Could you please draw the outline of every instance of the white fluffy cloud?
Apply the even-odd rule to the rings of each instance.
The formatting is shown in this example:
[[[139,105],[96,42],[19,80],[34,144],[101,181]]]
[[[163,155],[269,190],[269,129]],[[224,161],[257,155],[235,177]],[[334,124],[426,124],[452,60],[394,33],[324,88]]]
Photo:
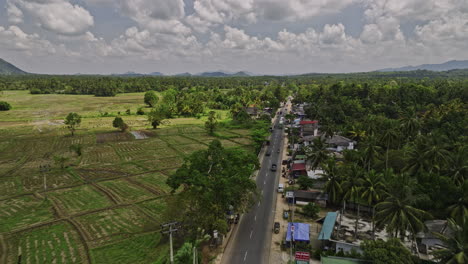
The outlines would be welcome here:
[[[255,11],[264,18],[270,20],[291,20],[304,19],[321,14],[337,13],[347,6],[358,1],[354,0],[329,0],[315,1],[293,0],[288,1],[280,0],[256,0]]]
[[[68,35],[77,35],[86,32],[95,23],[92,15],[84,8],[78,5],[74,5],[65,0],[7,0],[7,10],[10,22],[18,23],[22,22],[23,13],[32,18],[36,24],[45,29],[59,34]]]
[[[41,39],[38,34],[28,34],[24,32],[18,27],[13,25],[8,28],[0,27],[0,46],[4,49],[11,50],[17,52],[23,52],[31,56],[34,55],[39,55],[52,54],[56,53],[56,48],[49,41]]]
[[[113,33],[119,37],[104,37],[92,32],[93,18],[88,11],[69,0],[7,0],[5,8],[9,23],[16,24],[32,22],[47,30],[58,33],[58,36],[47,34],[39,36],[40,32],[27,34],[17,26],[5,26],[0,28],[0,51],[10,50],[32,54],[58,54],[78,60],[99,60],[103,63],[115,57],[129,59],[139,58],[142,62],[162,61],[172,65],[179,65],[183,62],[190,62],[192,69],[234,68],[256,72],[292,72],[370,70],[383,67],[436,62],[463,57],[468,47],[468,0],[324,0],[316,1],[294,0],[196,0],[192,2],[179,0],[84,0],[89,6],[109,5],[109,12],[116,12],[132,20],[132,24]],[[359,6],[364,15],[356,14],[356,24],[349,25],[349,20],[340,18],[343,9],[352,5]],[[328,16],[324,27],[307,23],[324,14]],[[277,29],[283,22],[285,26],[274,31],[270,29],[261,30],[271,22]],[[185,4],[190,2],[193,6],[187,8],[191,13],[186,15]],[[361,32],[354,31],[364,21]],[[23,27],[29,30],[35,27]],[[191,70],[183,68],[179,71]]]

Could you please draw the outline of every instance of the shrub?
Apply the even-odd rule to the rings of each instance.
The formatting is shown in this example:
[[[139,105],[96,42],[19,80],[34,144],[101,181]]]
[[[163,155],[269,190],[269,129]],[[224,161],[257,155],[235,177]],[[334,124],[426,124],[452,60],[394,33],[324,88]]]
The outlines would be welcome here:
[[[11,105],[7,102],[4,101],[0,101],[0,111],[7,111],[11,109]]]
[[[138,114],[136,115],[144,115],[145,114],[144,110],[140,107],[140,109],[139,107],[136,113]]]

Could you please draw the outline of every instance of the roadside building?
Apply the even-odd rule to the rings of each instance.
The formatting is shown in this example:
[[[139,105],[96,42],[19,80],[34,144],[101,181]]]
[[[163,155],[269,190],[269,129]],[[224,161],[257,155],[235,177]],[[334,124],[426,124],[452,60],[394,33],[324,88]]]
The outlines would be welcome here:
[[[303,190],[296,190],[292,192],[294,193],[292,198],[288,198],[288,203],[302,204],[303,205],[307,204],[311,202],[315,203],[321,207],[325,207],[327,206],[328,198],[328,194],[322,191],[318,190],[311,190],[307,191]]]
[[[289,222],[288,224],[285,241],[286,241],[288,245],[295,244],[298,242],[306,243],[310,243],[310,225],[305,223]]]
[[[306,176],[307,176],[306,164],[304,163],[294,163],[294,161],[291,167],[290,172],[292,177],[297,178],[301,176],[301,175]]]

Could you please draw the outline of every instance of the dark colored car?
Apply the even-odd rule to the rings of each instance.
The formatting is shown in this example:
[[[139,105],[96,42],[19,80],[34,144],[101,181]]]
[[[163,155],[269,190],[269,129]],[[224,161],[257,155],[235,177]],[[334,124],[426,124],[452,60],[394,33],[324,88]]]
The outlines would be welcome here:
[[[277,165],[276,164],[272,164],[271,167],[271,171],[276,171],[277,169]]]
[[[274,225],[274,233],[277,234],[280,232],[280,223],[279,222],[275,222]]]
[[[268,156],[271,156],[271,150],[267,150],[266,154],[264,155]]]

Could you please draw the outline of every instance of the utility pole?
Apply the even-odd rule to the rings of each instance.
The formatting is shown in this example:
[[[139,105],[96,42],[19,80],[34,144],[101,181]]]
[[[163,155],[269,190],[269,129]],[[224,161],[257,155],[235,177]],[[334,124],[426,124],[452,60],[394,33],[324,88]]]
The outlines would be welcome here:
[[[160,232],[163,234],[169,234],[170,248],[170,263],[173,264],[174,262],[173,249],[172,234],[173,232],[177,232],[179,227],[180,227],[178,222],[172,222],[170,223],[162,224],[161,227],[163,230]],[[167,230],[165,229],[168,228]]]

